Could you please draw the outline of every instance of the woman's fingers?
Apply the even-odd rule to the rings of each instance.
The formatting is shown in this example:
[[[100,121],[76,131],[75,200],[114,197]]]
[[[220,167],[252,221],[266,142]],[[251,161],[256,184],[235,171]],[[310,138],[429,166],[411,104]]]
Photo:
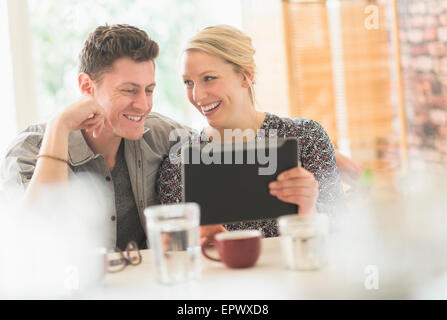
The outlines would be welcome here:
[[[270,194],[276,197],[280,200],[289,203],[298,204],[300,212],[304,212],[304,213],[312,211],[315,206],[319,193],[318,186],[318,182],[312,173],[301,167],[295,167],[281,173],[276,181],[270,183],[269,186]]]
[[[315,205],[315,201],[314,203],[313,198],[303,197],[298,197],[290,196],[288,197],[278,197],[279,200],[289,203],[294,204],[299,206],[299,212],[302,213],[308,213]]]
[[[313,174],[307,170],[302,167],[295,167],[285,171],[278,175],[277,181],[282,181],[295,178],[303,178],[312,177],[313,179]]]
[[[227,231],[222,225],[208,225],[206,226],[200,226],[200,237],[213,238],[215,234]]]
[[[286,188],[279,190],[273,190],[272,189],[271,194],[277,196],[295,196],[293,195],[301,196],[299,195],[308,196],[314,196],[318,194],[318,188],[311,186],[308,187],[306,186],[302,187],[294,188]]]
[[[318,183],[312,175],[312,177],[296,178],[286,180],[270,182],[269,187],[272,190],[276,190],[286,188],[303,186],[312,185],[317,185]]]

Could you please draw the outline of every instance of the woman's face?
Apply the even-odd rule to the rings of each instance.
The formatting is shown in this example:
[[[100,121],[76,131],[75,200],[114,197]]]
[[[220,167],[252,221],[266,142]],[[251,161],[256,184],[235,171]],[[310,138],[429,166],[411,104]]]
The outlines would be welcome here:
[[[184,63],[183,78],[187,94],[189,100],[207,119],[209,125],[215,128],[233,128],[250,106],[249,89],[249,83],[242,74],[236,72],[233,65],[224,61],[220,58],[198,50],[191,50],[184,53]]]

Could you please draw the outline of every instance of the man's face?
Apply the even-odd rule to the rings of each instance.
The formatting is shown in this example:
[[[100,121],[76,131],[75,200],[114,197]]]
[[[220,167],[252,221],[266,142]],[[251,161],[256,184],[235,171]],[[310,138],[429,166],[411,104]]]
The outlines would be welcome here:
[[[109,123],[111,127],[103,129],[107,132],[120,137],[131,140],[137,140],[141,138],[143,133],[145,120],[152,108],[152,101],[153,91],[155,87],[155,68],[154,61],[136,62],[129,58],[120,58],[114,62],[112,70],[104,74],[100,83],[95,85],[95,91],[94,95],[98,102],[104,109],[106,119]]]

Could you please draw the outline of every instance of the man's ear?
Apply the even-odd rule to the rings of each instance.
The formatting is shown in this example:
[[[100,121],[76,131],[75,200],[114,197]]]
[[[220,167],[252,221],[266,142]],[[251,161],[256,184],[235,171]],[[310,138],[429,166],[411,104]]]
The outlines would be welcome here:
[[[90,76],[86,73],[80,73],[78,77],[78,85],[82,95],[86,96],[90,96],[93,97],[94,95],[94,83]]]

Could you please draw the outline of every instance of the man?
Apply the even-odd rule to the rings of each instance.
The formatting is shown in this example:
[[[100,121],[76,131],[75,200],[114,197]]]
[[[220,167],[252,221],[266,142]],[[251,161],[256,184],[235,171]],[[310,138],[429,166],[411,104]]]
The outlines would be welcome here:
[[[169,133],[182,125],[158,114],[151,114],[153,93],[155,86],[155,66],[154,62],[159,50],[157,43],[149,38],[143,30],[127,25],[107,25],[96,28],[88,37],[81,52],[78,84],[83,97],[52,118],[47,125],[32,126],[21,133],[7,153],[3,171],[7,182],[16,182],[26,187],[27,197],[35,197],[42,184],[67,181],[71,177],[83,172],[95,173],[103,179],[112,195],[113,209],[105,223],[109,232],[108,246],[124,249],[129,241],[134,240],[143,248],[146,244],[143,209],[149,206],[159,203],[155,182],[159,166],[163,158],[169,154],[169,149],[175,142],[169,142]]]

